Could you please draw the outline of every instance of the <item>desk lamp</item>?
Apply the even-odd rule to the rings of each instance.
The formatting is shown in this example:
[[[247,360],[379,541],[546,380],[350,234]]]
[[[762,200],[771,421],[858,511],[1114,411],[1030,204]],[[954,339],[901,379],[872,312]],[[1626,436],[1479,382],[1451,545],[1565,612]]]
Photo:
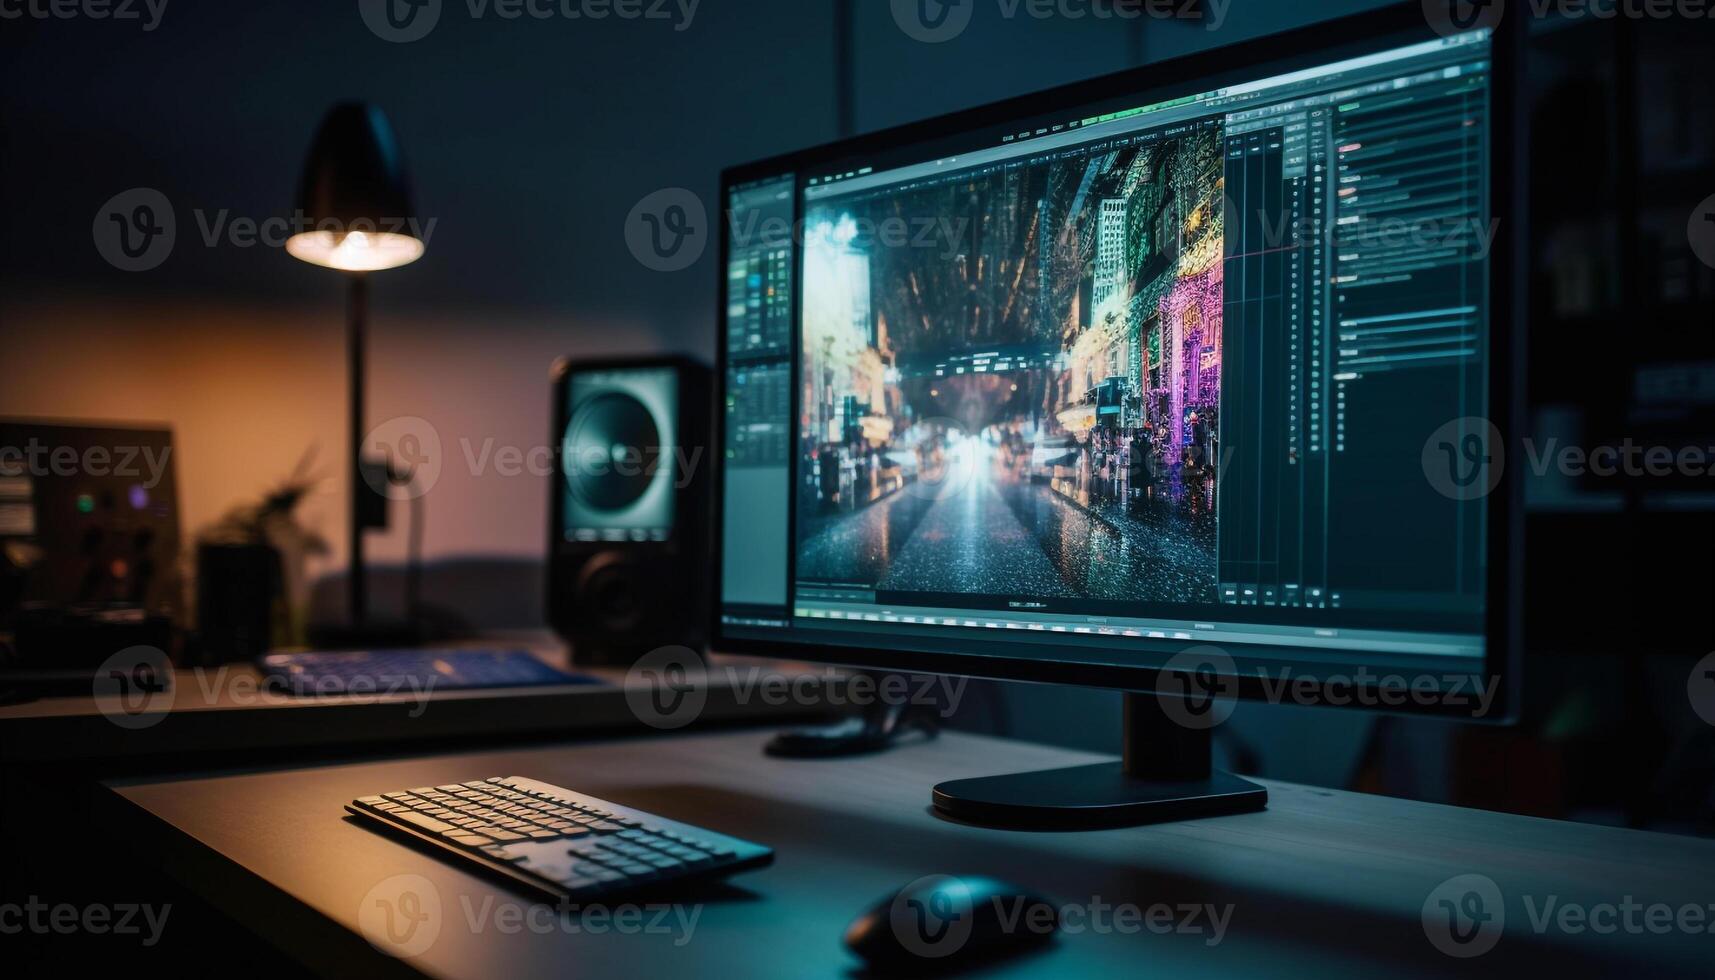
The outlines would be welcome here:
[[[297,200],[297,216],[303,229],[287,240],[286,251],[297,259],[347,273],[348,290],[349,439],[351,448],[348,599],[349,624],[355,637],[365,632],[367,598],[363,546],[364,531],[386,525],[386,498],[378,488],[386,485],[385,463],[363,460],[365,367],[369,274],[406,265],[422,256],[426,243],[418,237],[412,198],[400,148],[388,119],[380,109],[364,103],[341,103],[328,112],[317,133],[304,168]],[[375,470],[383,480],[366,480],[366,467]]]

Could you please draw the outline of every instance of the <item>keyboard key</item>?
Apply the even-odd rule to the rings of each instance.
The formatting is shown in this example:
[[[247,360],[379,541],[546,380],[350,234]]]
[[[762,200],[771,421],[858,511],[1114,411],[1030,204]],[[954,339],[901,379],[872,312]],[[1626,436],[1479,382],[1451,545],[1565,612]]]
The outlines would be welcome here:
[[[444,831],[456,829],[452,825],[422,814],[407,811],[392,815],[397,819],[404,821],[434,833],[439,833]]]

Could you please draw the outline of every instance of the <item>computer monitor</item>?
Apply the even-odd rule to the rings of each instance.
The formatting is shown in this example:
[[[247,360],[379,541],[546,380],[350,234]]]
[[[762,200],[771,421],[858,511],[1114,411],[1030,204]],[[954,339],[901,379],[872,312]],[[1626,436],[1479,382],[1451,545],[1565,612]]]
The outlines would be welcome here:
[[[1429,24],[1416,2],[733,169],[723,176],[721,385],[714,648],[885,669],[1108,687],[1127,692],[1124,763],[941,784],[933,801],[945,814],[974,821],[1043,824],[1126,823],[1261,807],[1263,787],[1211,769],[1209,730],[1239,697],[1502,721],[1515,703],[1516,482],[1505,478],[1505,445],[1516,433],[1517,243],[1513,34],[1504,26]]]

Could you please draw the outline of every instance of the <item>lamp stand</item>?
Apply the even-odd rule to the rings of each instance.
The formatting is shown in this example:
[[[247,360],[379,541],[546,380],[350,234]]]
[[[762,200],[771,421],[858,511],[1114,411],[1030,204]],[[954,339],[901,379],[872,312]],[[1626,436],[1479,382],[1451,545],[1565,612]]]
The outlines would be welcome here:
[[[365,273],[352,273],[349,277],[347,331],[349,445],[350,449],[348,535],[349,562],[348,581],[348,621],[353,630],[361,629],[367,618],[367,587],[363,545],[368,504],[364,494],[375,492],[366,487],[363,472],[364,419],[365,415],[366,340],[368,309],[368,282]]]

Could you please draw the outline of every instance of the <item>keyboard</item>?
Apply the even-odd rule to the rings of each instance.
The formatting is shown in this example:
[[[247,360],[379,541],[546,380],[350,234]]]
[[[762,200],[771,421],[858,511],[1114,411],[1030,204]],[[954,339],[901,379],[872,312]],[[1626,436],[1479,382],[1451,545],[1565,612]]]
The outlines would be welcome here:
[[[554,899],[584,902],[652,886],[717,877],[770,864],[774,853],[767,847],[577,793],[561,787],[521,777],[494,778],[364,796],[345,806],[349,813],[438,846],[461,863],[471,863]]]
[[[298,696],[403,692],[599,683],[595,678],[562,672],[524,650],[464,648],[452,649],[409,648],[392,650],[268,654],[259,660],[262,672]]]

